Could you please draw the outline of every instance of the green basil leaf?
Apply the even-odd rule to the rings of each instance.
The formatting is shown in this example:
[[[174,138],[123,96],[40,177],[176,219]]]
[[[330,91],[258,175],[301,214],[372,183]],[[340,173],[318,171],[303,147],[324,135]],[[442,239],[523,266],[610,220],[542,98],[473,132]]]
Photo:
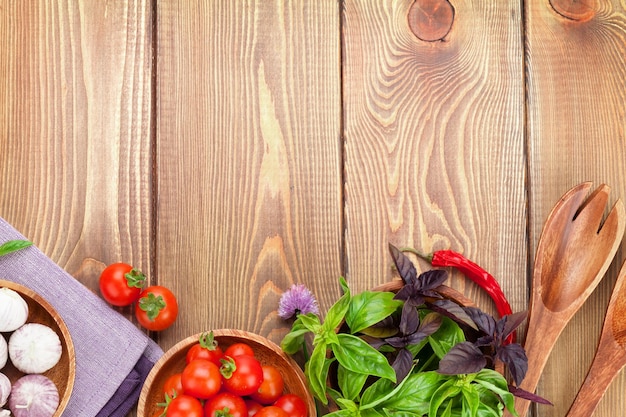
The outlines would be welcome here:
[[[281,342],[281,349],[286,353],[292,355],[298,352],[303,346],[305,340],[304,336],[311,331],[305,326],[301,320],[302,315],[300,315],[294,322],[291,329],[289,333],[287,333]]]
[[[379,322],[392,314],[404,305],[402,301],[393,299],[394,294],[390,292],[370,291],[365,291],[353,296],[345,319],[352,333],[354,334]]]
[[[23,249],[32,245],[33,243],[29,241],[25,240],[10,240],[0,245],[0,257],[16,251]]]
[[[423,417],[425,414],[418,411],[413,412],[409,411],[401,410],[388,409],[384,408],[383,410],[385,415],[389,417]],[[427,409],[426,412],[428,411]]]
[[[349,307],[351,299],[351,295],[349,291],[348,291],[334,304],[330,308],[327,313],[323,325],[324,331],[330,331],[334,332],[339,326],[344,319]]]
[[[347,369],[357,373],[364,373],[396,381],[395,371],[388,362],[387,358],[381,353],[360,338],[353,335],[340,333],[336,335],[339,342],[330,346],[338,362]]]
[[[446,407],[442,413],[439,413],[439,410],[444,403],[445,402],[450,399],[457,396],[460,393],[461,389],[456,383],[458,378],[452,378],[447,381],[440,385],[440,386],[433,394],[429,409],[429,416],[445,415],[450,412],[449,409],[451,402],[449,401]]]
[[[366,410],[360,409],[359,412],[360,417],[387,417],[385,413],[376,409],[364,409]]]
[[[341,409],[324,415],[324,417],[354,417],[354,415],[351,411],[343,409]]]
[[[480,396],[479,392],[476,388],[476,384],[466,384],[461,388],[462,400],[462,406],[464,410],[464,415],[477,416],[480,403]]]
[[[389,393],[394,391],[395,382],[394,382],[384,378],[379,378],[373,383],[368,387],[366,388],[361,397],[361,403],[362,407],[369,406],[367,407],[372,407],[376,406],[386,400]]]
[[[428,337],[428,341],[436,355],[440,359],[444,357],[452,347],[461,342],[465,341],[465,337],[461,328],[453,321],[447,317],[443,317],[442,323],[439,329],[434,333]]]
[[[340,365],[337,372],[338,384],[344,398],[354,401],[358,398],[363,388],[368,377],[368,375],[363,373],[358,373],[351,371]]]
[[[508,391],[508,385],[505,378],[500,374],[494,370],[488,369],[484,369],[478,372],[474,382],[480,385],[499,396],[507,409],[512,415],[517,417],[518,415],[514,407],[515,397]]]
[[[346,280],[345,277],[340,277],[340,285],[344,294],[350,292],[350,290]]]
[[[328,370],[331,362],[326,357],[327,347],[325,343],[320,343],[315,346],[311,355],[305,366],[305,374],[308,380],[312,392],[323,404],[327,404],[326,387],[326,382],[328,375]]]
[[[444,410],[440,415],[440,417],[453,417],[452,410],[453,412],[453,403],[451,400],[447,400],[445,404],[445,406]]]
[[[399,389],[394,392],[394,394],[381,404],[382,407],[397,410],[414,412],[420,415],[426,415],[429,411],[430,403],[437,389],[447,380],[452,378],[449,376],[440,374],[435,371],[424,372],[411,374],[403,382]]]
[[[298,330],[292,330],[287,334],[285,336],[281,342],[281,348],[286,354],[292,355],[298,352],[303,346],[305,340],[304,338],[305,334],[309,333],[308,329],[303,328]]]
[[[294,323],[299,322],[305,328],[314,333],[317,333],[321,329],[322,325],[318,316],[312,313],[308,313],[306,314],[300,314]]]

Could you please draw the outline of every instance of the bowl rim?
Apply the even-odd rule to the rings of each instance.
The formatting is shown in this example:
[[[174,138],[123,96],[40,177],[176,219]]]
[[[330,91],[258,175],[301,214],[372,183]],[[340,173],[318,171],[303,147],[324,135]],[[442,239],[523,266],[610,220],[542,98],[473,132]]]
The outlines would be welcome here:
[[[138,401],[137,412],[137,417],[146,417],[147,398],[151,387],[164,364],[174,356],[180,354],[180,350],[184,348],[189,347],[196,343],[201,335],[205,333],[212,332],[215,338],[224,337],[237,337],[249,339],[259,344],[265,345],[272,350],[290,365],[293,369],[297,377],[299,383],[306,388],[306,398],[303,399],[307,405],[307,410],[310,417],[314,417],[317,415],[315,406],[315,402],[308,386],[307,380],[301,368],[295,360],[284,352],[276,343],[261,335],[244,330],[230,329],[214,329],[200,332],[182,339],[170,348],[159,358],[150,371],[143,384]]]
[[[64,321],[56,310],[45,298],[35,291],[28,287],[18,283],[0,278],[0,287],[8,288],[13,290],[32,299],[42,307],[54,320],[63,336],[66,347],[69,360],[69,364],[68,377],[65,392],[59,403],[57,409],[52,417],[61,417],[68,404],[74,387],[76,367],[75,358],[75,351],[73,341],[70,333]]]

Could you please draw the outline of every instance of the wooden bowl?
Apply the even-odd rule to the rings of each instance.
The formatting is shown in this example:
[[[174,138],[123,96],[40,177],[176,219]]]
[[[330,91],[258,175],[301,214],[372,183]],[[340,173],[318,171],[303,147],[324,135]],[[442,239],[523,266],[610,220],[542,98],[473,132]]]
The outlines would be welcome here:
[[[259,335],[239,330],[222,329],[213,331],[214,337],[221,348],[225,350],[229,346],[238,342],[245,342],[253,348],[256,356],[262,364],[271,364],[279,369],[284,379],[284,392],[298,395],[304,400],[308,408],[308,417],[316,417],[316,410],[313,398],[309,391],[306,379],[298,364],[291,358],[283,352],[281,348],[271,341]],[[137,417],[153,417],[157,412],[163,410],[156,404],[164,402],[163,386],[168,377],[183,370],[188,349],[197,342],[201,333],[189,337],[179,342],[167,351],[157,362],[147,377],[140,394],[137,413]]]
[[[0,280],[0,287],[10,288],[20,294],[29,306],[28,323],[38,323],[46,325],[55,331],[60,339],[62,347],[62,354],[59,362],[54,367],[42,374],[53,380],[59,392],[60,403],[53,417],[60,417],[68,404],[74,384],[75,374],[75,357],[74,346],[69,332],[63,320],[53,307],[42,297],[32,290],[24,286],[10,281]],[[1,372],[5,374],[13,384],[24,374],[18,370],[11,364],[9,360]],[[8,343],[8,337],[10,333],[2,333]]]

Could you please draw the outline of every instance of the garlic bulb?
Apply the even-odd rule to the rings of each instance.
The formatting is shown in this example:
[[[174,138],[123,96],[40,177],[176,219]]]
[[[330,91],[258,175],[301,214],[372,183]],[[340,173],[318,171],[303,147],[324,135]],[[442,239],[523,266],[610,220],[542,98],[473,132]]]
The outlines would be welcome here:
[[[11,391],[11,383],[8,377],[0,372],[0,407],[3,407],[7,402],[9,395]]]
[[[45,325],[37,323],[27,323],[11,334],[8,344],[9,356],[13,364],[17,369],[26,374],[37,374],[45,372],[55,366],[60,360],[62,353],[62,348],[59,336],[49,327]]]
[[[12,332],[21,326],[26,323],[29,311],[27,302],[15,291],[9,288],[2,287],[0,290],[0,332]]]
[[[9,399],[9,406],[15,417],[52,417],[55,413],[58,407],[60,399],[58,391],[54,383],[48,378],[39,374],[25,375],[16,381],[13,387],[11,395]]]
[[[4,368],[7,362],[8,358],[8,348],[7,343],[3,336],[0,333],[0,369]]]
[[[10,417],[11,415],[10,410],[0,409],[0,417]]]

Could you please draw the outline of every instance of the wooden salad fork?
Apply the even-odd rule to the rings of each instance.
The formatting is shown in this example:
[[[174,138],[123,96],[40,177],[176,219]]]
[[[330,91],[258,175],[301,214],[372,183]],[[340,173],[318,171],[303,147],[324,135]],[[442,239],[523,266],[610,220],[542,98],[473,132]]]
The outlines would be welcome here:
[[[626,261],[620,270],[607,310],[602,331],[594,359],[585,379],[566,417],[590,417],[593,413],[614,378],[626,364]]]
[[[532,281],[532,289],[526,339],[524,346],[528,359],[528,371],[520,387],[528,392],[534,392],[549,356],[557,339],[566,325],[583,304],[596,287],[611,263],[622,240],[626,221],[626,216],[623,203],[619,198],[602,223],[603,216],[607,205],[610,188],[606,185],[601,185],[587,197],[592,184],[587,182],[576,186],[567,192],[555,205],[547,219],[540,238],[535,259]],[[524,417],[530,405],[530,401],[516,397],[515,408],[520,417]]]

